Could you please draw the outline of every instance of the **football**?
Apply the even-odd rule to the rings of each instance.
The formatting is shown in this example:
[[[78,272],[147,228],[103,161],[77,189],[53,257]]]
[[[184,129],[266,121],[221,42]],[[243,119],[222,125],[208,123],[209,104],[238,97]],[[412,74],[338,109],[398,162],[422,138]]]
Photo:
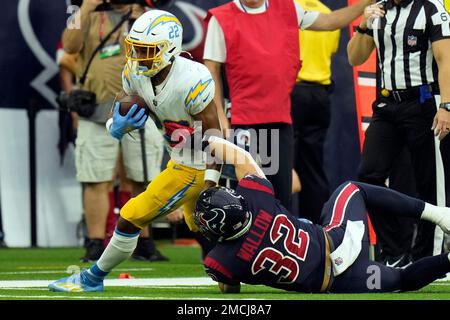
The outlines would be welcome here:
[[[134,113],[133,116],[141,109],[144,108],[145,110],[145,114],[149,115],[150,110],[144,99],[137,95],[127,95],[117,100],[118,101],[120,102],[120,107],[119,111],[120,115],[125,116],[134,104],[138,104],[138,107]]]

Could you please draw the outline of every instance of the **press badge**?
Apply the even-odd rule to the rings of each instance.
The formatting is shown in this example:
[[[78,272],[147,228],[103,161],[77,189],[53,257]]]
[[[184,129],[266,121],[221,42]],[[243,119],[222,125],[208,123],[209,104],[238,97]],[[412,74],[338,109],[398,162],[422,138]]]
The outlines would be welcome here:
[[[114,56],[119,55],[121,52],[121,48],[119,43],[115,43],[104,47],[100,50],[100,58],[103,59]]]

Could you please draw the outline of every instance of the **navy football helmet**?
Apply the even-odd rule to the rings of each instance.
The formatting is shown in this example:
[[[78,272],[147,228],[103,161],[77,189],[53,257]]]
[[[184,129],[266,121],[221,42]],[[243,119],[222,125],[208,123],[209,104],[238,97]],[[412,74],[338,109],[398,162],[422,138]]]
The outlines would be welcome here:
[[[233,189],[222,187],[215,187],[203,191],[198,198],[194,214],[194,220],[199,229],[200,233],[204,235],[209,240],[215,242],[221,242],[225,240],[233,240],[243,235],[249,230],[252,219],[252,214],[247,208],[244,198],[236,193]]]

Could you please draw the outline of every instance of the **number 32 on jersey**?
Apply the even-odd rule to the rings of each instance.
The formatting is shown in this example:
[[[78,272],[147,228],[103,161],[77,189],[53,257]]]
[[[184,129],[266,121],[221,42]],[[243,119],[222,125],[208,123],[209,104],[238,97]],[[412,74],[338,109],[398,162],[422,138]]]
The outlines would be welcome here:
[[[268,271],[279,276],[278,283],[283,283],[287,284],[295,282],[299,274],[299,266],[297,260],[304,261],[306,257],[310,240],[308,233],[300,229],[297,231],[292,222],[288,219],[286,215],[278,215],[274,221],[270,233],[270,237],[272,244],[275,244],[282,239],[284,234],[284,248],[289,254],[285,255],[277,249],[270,247],[263,249],[257,256],[252,265],[252,273],[256,275],[256,274],[270,266]]]

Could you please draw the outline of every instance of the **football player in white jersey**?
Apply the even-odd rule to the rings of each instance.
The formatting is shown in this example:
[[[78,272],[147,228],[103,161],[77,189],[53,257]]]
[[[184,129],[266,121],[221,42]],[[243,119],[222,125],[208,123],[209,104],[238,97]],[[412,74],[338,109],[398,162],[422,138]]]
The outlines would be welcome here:
[[[192,231],[199,231],[192,218],[198,196],[203,189],[217,185],[221,172],[215,168],[215,164],[206,165],[204,154],[201,148],[195,149],[186,144],[196,131],[214,129],[220,135],[220,125],[214,100],[214,82],[208,70],[204,65],[179,56],[182,50],[182,25],[176,17],[167,11],[153,10],[145,13],[135,21],[125,41],[127,62],[123,72],[123,92],[128,95],[136,94],[145,100],[150,109],[150,116],[165,139],[166,146],[171,157],[166,169],[152,181],[144,192],[132,199],[122,208],[115,232],[108,246],[98,261],[88,270],[59,280],[49,285],[51,291],[79,292],[86,291],[103,291],[103,279],[112,269],[130,256],[136,246],[140,230],[156,219],[169,213],[182,206],[186,223]],[[113,113],[113,118],[108,120],[107,127],[111,135],[120,140],[124,134],[144,126],[147,116],[142,108],[135,114],[137,106],[132,106],[126,116],[119,114],[120,103],[116,102]],[[201,123],[200,127],[194,126],[194,122]]]

